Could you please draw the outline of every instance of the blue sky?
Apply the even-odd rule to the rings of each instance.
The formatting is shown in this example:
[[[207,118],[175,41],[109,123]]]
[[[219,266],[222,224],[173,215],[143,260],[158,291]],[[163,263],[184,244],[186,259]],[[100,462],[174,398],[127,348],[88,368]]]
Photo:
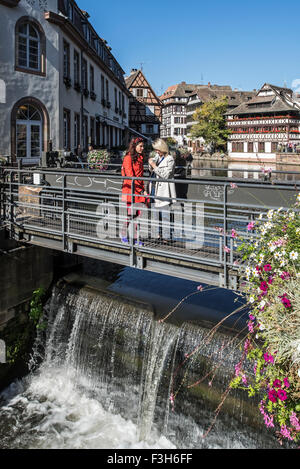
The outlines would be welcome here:
[[[90,21],[99,35],[108,41],[114,55],[127,75],[132,68],[141,68],[141,63],[146,77],[156,93],[160,95],[168,86],[184,81],[188,83],[207,83],[228,85],[244,90],[258,89],[266,82],[281,86],[293,87],[293,81],[300,78],[300,0],[281,1],[277,0],[269,1],[203,0],[154,0],[150,1],[140,0],[125,1],[121,0],[77,0],[79,7],[87,11],[91,16]]]

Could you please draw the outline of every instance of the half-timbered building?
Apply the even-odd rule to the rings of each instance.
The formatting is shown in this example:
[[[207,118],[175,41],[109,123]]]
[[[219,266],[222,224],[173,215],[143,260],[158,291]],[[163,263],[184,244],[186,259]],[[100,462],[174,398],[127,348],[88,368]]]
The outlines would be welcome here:
[[[188,84],[184,81],[179,84],[169,86],[160,98],[163,104],[162,115],[161,138],[172,138],[179,145],[185,145],[187,142],[186,107],[189,97],[199,85],[193,84]]]
[[[291,152],[300,147],[300,103],[293,96],[293,90],[265,83],[253,98],[226,113],[227,125],[231,132],[228,141],[228,154],[231,158],[244,159],[258,159],[270,161],[276,161],[276,155],[282,151]]]
[[[141,134],[150,140],[154,140],[160,136],[161,113],[162,103],[147,80],[142,70],[132,69],[130,75],[125,79],[126,85],[131,94],[129,105],[129,127],[132,134]]]
[[[192,126],[196,124],[194,117],[195,111],[200,108],[203,104],[216,99],[221,99],[222,97],[226,97],[228,101],[228,111],[234,109],[243,103],[247,102],[253,98],[256,93],[253,91],[232,90],[231,86],[227,85],[213,85],[209,83],[208,84],[199,86],[190,94],[186,107],[186,122],[187,144],[190,151],[197,153],[205,150],[205,142],[203,138],[191,138],[191,132]]]
[[[124,79],[124,71],[113,55],[106,41],[97,34],[90,21],[88,13],[80,9],[74,0],[0,0],[0,155],[10,156],[14,162],[19,159],[26,163],[34,164],[39,162],[43,151],[47,151],[50,145],[55,150],[75,151],[80,144],[81,149],[87,149],[89,145],[112,148],[122,144],[128,132],[128,112],[129,94]]]

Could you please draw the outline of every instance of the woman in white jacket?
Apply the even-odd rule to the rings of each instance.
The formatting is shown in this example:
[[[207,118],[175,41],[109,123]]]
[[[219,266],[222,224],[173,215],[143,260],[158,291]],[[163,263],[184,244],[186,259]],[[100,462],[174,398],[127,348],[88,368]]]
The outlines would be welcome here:
[[[152,145],[156,153],[154,157],[149,159],[149,165],[154,177],[149,187],[150,195],[152,201],[154,198],[154,206],[157,211],[158,209],[159,219],[159,226],[161,223],[164,229],[158,226],[156,232],[158,238],[164,237],[165,238],[170,238],[170,205],[176,202],[176,195],[175,184],[172,182],[161,181],[161,179],[173,179],[175,170],[175,162],[173,157],[168,154],[168,146],[165,141],[161,139],[157,139]]]

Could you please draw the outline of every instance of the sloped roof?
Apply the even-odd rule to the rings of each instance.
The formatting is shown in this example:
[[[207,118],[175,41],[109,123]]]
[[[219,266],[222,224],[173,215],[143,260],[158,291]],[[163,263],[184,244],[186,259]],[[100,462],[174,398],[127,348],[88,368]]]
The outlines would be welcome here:
[[[256,94],[252,99],[245,102],[241,104],[233,110],[230,110],[225,113],[228,115],[233,115],[253,113],[266,113],[270,112],[293,111],[300,111],[300,105],[292,98],[293,92],[289,89],[280,87],[266,83]],[[260,92],[266,89],[270,89],[268,90],[273,91],[273,95],[259,96]]]
[[[135,71],[137,72],[133,72],[127,77],[125,77],[125,83],[128,89],[129,89],[137,77],[140,71],[140,70]]]
[[[236,107],[244,102],[253,98],[256,92],[252,91],[242,91],[232,90],[231,87],[217,87],[216,85],[213,87],[205,87],[197,89],[191,96],[196,94],[202,102],[207,102],[213,99],[218,99],[224,96],[228,97],[228,107]],[[193,104],[193,101],[190,102]]]

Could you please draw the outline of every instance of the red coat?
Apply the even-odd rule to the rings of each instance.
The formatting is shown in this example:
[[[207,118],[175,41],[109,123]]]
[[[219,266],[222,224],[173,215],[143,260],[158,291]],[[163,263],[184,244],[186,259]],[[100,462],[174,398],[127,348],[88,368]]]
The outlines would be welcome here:
[[[135,177],[143,177],[144,168],[143,167],[143,157],[141,154],[138,158],[134,163],[129,153],[124,158],[122,166],[122,176]],[[124,179],[122,189],[122,201],[128,203],[132,203],[132,180],[128,179]],[[140,196],[138,195],[144,192],[144,180],[134,180],[134,192],[137,196],[134,199],[134,203],[145,203],[145,196]]]

